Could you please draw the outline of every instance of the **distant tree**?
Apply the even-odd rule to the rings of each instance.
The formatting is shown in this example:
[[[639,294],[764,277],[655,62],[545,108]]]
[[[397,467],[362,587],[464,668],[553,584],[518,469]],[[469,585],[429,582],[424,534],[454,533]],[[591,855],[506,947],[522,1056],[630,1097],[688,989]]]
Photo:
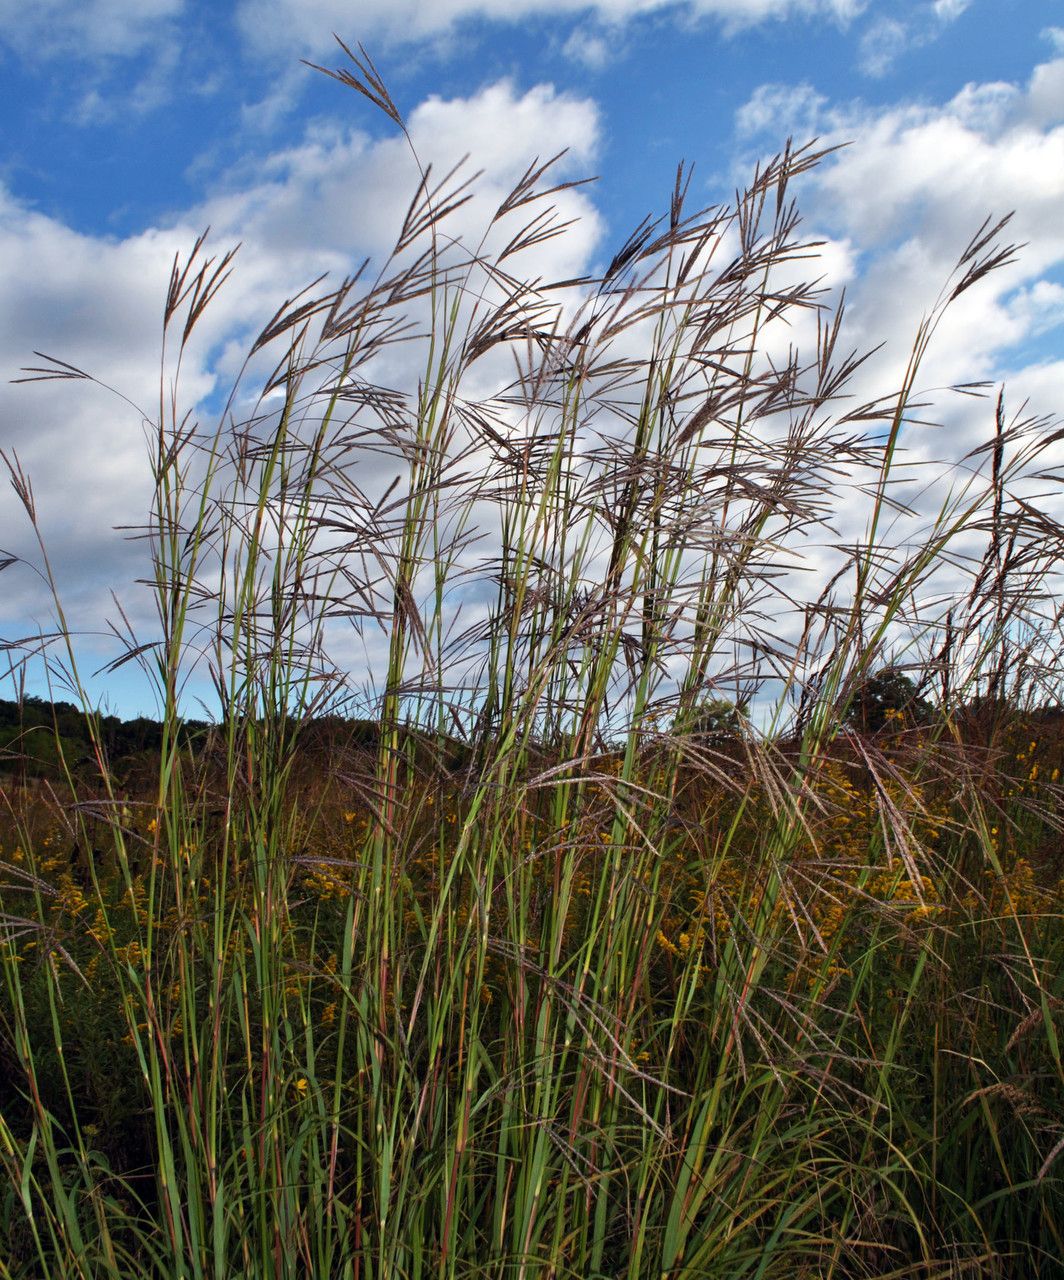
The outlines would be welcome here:
[[[26,776],[58,777],[66,769],[91,777],[99,770],[92,737],[99,739],[108,767],[115,769],[117,778],[145,774],[148,760],[156,760],[163,741],[162,724],[145,716],[126,721],[110,714],[97,717],[94,734],[84,711],[67,701],[52,703],[31,694],[20,701],[0,700],[0,773],[20,773]],[[183,720],[179,726],[178,741],[183,750],[195,750],[210,726],[199,720]]]
[[[746,705],[733,703],[725,699],[713,699],[696,708],[676,726],[680,731],[699,738],[705,745],[719,745],[742,737],[748,718]]]
[[[866,679],[856,692],[846,716],[846,725],[863,733],[877,733],[892,724],[898,726],[926,723],[932,710],[930,703],[919,695],[917,686],[912,678],[896,667],[884,667]]]

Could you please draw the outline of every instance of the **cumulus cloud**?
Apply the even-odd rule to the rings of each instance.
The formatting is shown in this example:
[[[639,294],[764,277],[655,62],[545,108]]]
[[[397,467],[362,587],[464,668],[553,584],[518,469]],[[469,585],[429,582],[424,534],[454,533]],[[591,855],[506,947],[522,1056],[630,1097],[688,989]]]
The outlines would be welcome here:
[[[1031,80],[1027,96],[1027,112],[1031,123],[1037,126],[1053,125],[1064,121],[1064,56],[1037,67]]]
[[[979,210],[1017,208],[1017,232],[1033,242],[1025,258],[1029,270],[1038,270],[1064,250],[1064,232],[1056,215],[1064,188],[1064,129],[1043,127],[1034,90],[1040,80],[1037,72],[1025,90],[1005,85],[968,86],[942,107],[905,105],[839,122],[837,132],[849,132],[854,143],[821,177],[822,191],[832,198],[836,218],[870,242],[880,240],[911,224],[911,216],[919,213],[922,233],[940,244],[954,239]]]
[[[149,411],[158,398],[158,352],[162,305],[171,256],[186,238],[180,233],[149,232],[120,243],[80,235],[54,220],[28,210],[4,194],[0,198],[0,254],[6,266],[0,281],[0,345],[4,366],[0,392],[0,417],[4,421],[5,453],[18,455],[38,494],[38,516],[76,625],[100,617],[101,565],[123,577],[137,556],[111,529],[132,511],[145,512],[148,492],[140,414],[101,389],[78,382],[53,382],[33,387],[9,385],[21,365],[43,364],[32,353],[36,349],[87,369]],[[31,575],[10,568],[4,576],[5,631],[10,636],[14,617],[48,627],[48,604]],[[10,489],[5,485],[0,505],[5,551],[32,554],[31,530]],[[192,389],[201,393],[209,389],[202,370],[190,369]]]
[[[933,306],[964,246],[986,217],[1016,212],[1005,238],[1024,243],[1015,263],[991,275],[953,304],[939,328],[924,373],[924,387],[941,388],[958,382],[1009,379],[1015,399],[1025,399],[1033,341],[1061,321],[1061,289],[1052,277],[1064,267],[1064,227],[1058,214],[1064,200],[1064,123],[1057,107],[1058,61],[1038,66],[1025,84],[972,83],[941,105],[903,103],[880,109],[838,104],[818,108],[824,143],[849,143],[811,176],[801,201],[810,224],[857,247],[859,268],[849,293],[851,341],[864,349],[884,340],[884,351],[863,371],[861,384],[869,393],[897,383],[919,321]],[[789,127],[762,108],[766,96],[783,97],[780,85],[756,92],[739,117],[759,124],[765,145],[775,145]],[[956,409],[949,420],[957,445],[972,444],[987,430],[990,412]],[[1038,383],[1043,404],[1055,373],[1039,366]],[[793,90],[799,104],[815,97],[807,85]],[[1058,384],[1055,411],[1064,407],[1064,382]]]
[[[390,248],[419,176],[405,139],[390,137],[374,141],[353,131],[320,124],[309,129],[297,145],[267,155],[168,226],[119,240],[83,235],[0,192],[0,355],[4,365],[0,396],[5,451],[16,451],[39,496],[39,518],[76,629],[109,616],[108,589],[120,584],[135,619],[141,591],[130,604],[127,585],[145,569],[143,543],[128,543],[113,526],[144,519],[150,494],[143,425],[155,415],[160,393],[159,350],[163,302],[174,252],[187,253],[200,229],[210,223],[215,250],[243,240],[233,276],[208,311],[182,367],[183,398],[189,408],[227,390],[251,339],[282,301],[325,270],[338,280],[366,254],[379,257]],[[447,223],[450,234],[476,243],[500,202],[530,162],[569,147],[558,176],[581,176],[598,143],[598,117],[594,104],[540,85],[522,93],[505,80],[464,99],[429,98],[411,112],[408,129],[423,162],[441,175],[469,154],[468,170],[486,169],[475,197]],[[530,250],[512,266],[527,275],[579,275],[588,268],[602,225],[585,188],[558,192],[559,217],[578,220],[571,233]],[[48,629],[50,604],[30,572],[8,569],[0,621],[8,637],[33,621]],[[37,364],[34,348],[79,366],[125,394],[139,410],[82,381],[10,386],[21,364]],[[7,483],[0,490],[3,550],[33,557],[30,529]]]
[[[326,123],[312,126],[298,145],[255,161],[230,190],[217,193],[197,211],[200,219],[287,264],[287,275],[296,264],[308,276],[324,264],[332,270],[362,254],[379,255],[389,249],[419,176],[408,141],[398,135],[374,141],[361,132]],[[412,110],[406,123],[414,152],[440,176],[469,156],[466,171],[484,170],[473,188],[473,198],[450,225],[451,235],[477,235],[532,159],[544,160],[567,148],[561,171],[569,177],[582,176],[598,144],[598,113],[592,102],[540,85],[520,94],[508,79],[489,85],[467,98],[446,100],[433,95]],[[573,273],[584,263],[602,228],[588,197],[576,190],[559,193],[559,210],[579,221],[572,234],[544,244],[537,264],[543,272]]]

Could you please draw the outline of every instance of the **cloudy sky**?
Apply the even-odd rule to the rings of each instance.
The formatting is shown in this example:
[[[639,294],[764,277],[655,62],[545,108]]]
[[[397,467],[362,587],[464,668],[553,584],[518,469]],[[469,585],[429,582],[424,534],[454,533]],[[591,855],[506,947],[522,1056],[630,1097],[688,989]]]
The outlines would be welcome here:
[[[446,166],[467,153],[501,191],[532,160],[569,148],[561,173],[601,179],[566,196],[576,229],[544,249],[543,269],[576,275],[602,266],[641,217],[665,209],[679,159],[694,163],[693,196],[706,203],[725,198],[788,137],[848,144],[802,183],[806,228],[825,238],[824,283],[851,299],[851,345],[885,344],[879,372],[904,359],[916,321],[933,302],[964,244],[986,216],[1016,212],[1010,236],[1028,243],[1018,261],[979,291],[940,336],[932,382],[1007,381],[1010,403],[1053,414],[1064,406],[1064,5],[1051,0],[320,0],[38,0],[33,5],[0,0],[0,56],[5,84],[0,184],[0,448],[15,452],[33,484],[39,523],[89,670],[117,651],[103,636],[112,590],[135,617],[139,548],[116,530],[147,497],[144,435],[135,409],[85,384],[11,385],[37,349],[88,370],[141,406],[157,397],[162,304],[172,258],[209,225],[214,246],[242,243],[234,275],[214,310],[208,337],[183,370],[185,397],[211,399],[232,375],[239,350],[285,296],[326,270],[339,277],[363,256],[385,252],[416,175],[393,124],[360,97],[302,63],[342,64],[332,33],[368,48],[406,119],[421,159]],[[53,628],[51,609],[32,568],[16,563],[0,578],[0,627],[6,640]],[[10,493],[0,499],[0,549],[37,563],[24,514]],[[127,669],[97,689],[118,711],[152,710]]]

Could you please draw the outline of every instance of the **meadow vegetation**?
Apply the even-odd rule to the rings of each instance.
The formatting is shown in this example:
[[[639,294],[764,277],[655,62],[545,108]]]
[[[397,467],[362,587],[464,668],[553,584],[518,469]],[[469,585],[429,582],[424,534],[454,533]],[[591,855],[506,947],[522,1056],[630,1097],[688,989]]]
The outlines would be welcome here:
[[[521,266],[566,229],[551,163],[533,163],[473,243],[451,230],[474,206],[464,174],[424,174],[386,263],[285,302],[252,344],[241,380],[208,422],[187,415],[178,391],[181,358],[233,263],[200,243],[172,269],[157,405],[146,421],[154,507],[142,521],[155,614],[150,635],[120,627],[119,665],[139,663],[160,712],[127,741],[92,708],[42,536],[37,567],[53,588],[57,634],[30,654],[78,711],[31,702],[4,719],[0,895],[0,1277],[304,1278],[873,1277],[1058,1277],[1064,1264],[1064,889],[1060,608],[1054,593],[1062,531],[1034,491],[1051,485],[1056,423],[1007,413],[1004,397],[962,388],[986,438],[925,492],[906,451],[926,419],[920,368],[944,313],[1013,255],[998,221],[979,229],[917,332],[899,386],[872,400],[857,395],[865,357],[843,350],[842,306],[829,311],[788,187],[823,156],[788,146],[728,206],[691,211],[682,168],[662,219],[642,225],[593,278],[533,279]],[[333,74],[403,127],[399,111],[363,53]],[[372,685],[329,656],[362,651],[378,666]],[[27,377],[88,379],[77,367],[46,358]],[[8,472],[36,529],[32,483],[10,456]],[[210,678],[210,717],[191,724],[192,690]]]

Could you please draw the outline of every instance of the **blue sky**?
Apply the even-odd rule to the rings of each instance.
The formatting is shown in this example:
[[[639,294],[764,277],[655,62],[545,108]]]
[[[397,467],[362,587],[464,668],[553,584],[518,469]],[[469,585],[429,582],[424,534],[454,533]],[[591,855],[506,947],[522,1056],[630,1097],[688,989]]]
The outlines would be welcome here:
[[[0,4],[0,31],[5,83],[3,181],[12,196],[82,232],[119,237],[171,222],[225,182],[231,170],[304,138],[309,122],[335,121],[376,131],[387,127],[370,110],[302,66],[298,60],[337,61],[330,33],[368,44],[400,106],[408,112],[430,95],[466,99],[487,84],[509,78],[520,91],[541,83],[595,101],[602,123],[595,168],[604,178],[600,200],[619,227],[642,213],[682,158],[697,162],[707,185],[728,174],[736,154],[735,114],[761,85],[809,86],[835,107],[887,108],[905,101],[943,105],[968,84],[1023,83],[1036,65],[1049,60],[1053,10],[1064,23],[1064,5],[1000,0],[802,3],[774,2],[553,4],[493,3],[417,1],[405,5],[255,0],[230,6],[178,0],[139,4],[116,0],[79,4],[46,0],[36,5]],[[428,14],[416,36],[402,40],[387,15],[397,9]]]
[[[986,215],[1016,211],[1015,237],[1030,242],[1018,265],[974,299],[942,334],[932,382],[1007,381],[1011,397],[1049,413],[1064,405],[1064,217],[1064,4],[1046,0],[601,0],[246,0],[231,5],[192,0],[0,0],[0,59],[5,85],[0,154],[0,370],[6,383],[38,348],[88,368],[136,399],[150,399],[157,375],[159,320],[169,263],[210,222],[218,246],[243,241],[238,266],[205,347],[185,370],[185,394],[210,401],[231,371],[241,342],[293,287],[384,249],[390,219],[412,190],[413,173],[389,123],[360,97],[306,68],[300,59],[340,65],[331,32],[367,46],[408,121],[423,159],[448,163],[467,151],[491,173],[569,147],[566,176],[599,174],[599,183],[570,196],[581,225],[552,269],[594,270],[644,214],[664,209],[679,159],[695,164],[694,197],[708,202],[727,197],[788,135],[852,144],[805,181],[800,192],[809,228],[825,237],[824,283],[852,299],[851,332],[855,345],[887,344],[872,373],[887,379],[964,243]],[[0,391],[0,448],[15,449],[34,483],[42,525],[71,616],[93,658],[113,655],[101,634],[113,587],[136,620],[137,550],[112,529],[146,492],[142,434],[121,406],[86,388],[5,386]],[[4,573],[0,623],[7,638],[50,625],[49,606],[32,571],[20,565]],[[32,557],[25,521],[10,495],[0,498],[0,547]],[[128,673],[108,685],[109,700],[122,711],[148,710]],[[982,427],[952,419],[959,444]]]

